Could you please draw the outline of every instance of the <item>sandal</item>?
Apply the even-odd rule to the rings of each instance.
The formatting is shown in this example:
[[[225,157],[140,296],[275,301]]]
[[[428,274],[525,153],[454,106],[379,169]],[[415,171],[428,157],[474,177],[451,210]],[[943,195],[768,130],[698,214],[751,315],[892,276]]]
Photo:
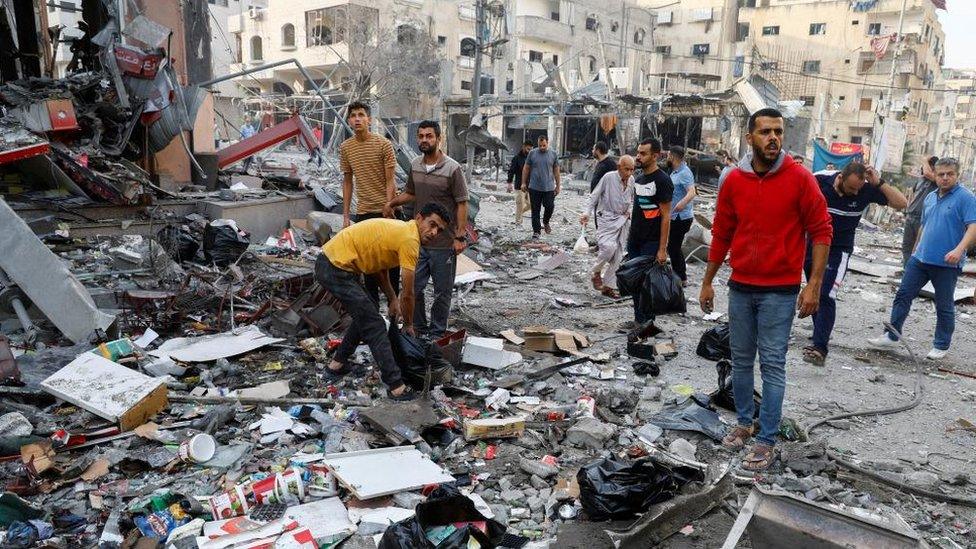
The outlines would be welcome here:
[[[614,299],[618,299],[621,297],[619,292],[616,289],[604,286],[600,292],[605,296]]]
[[[803,360],[808,363],[817,366],[824,366],[826,356],[824,352],[813,346],[808,346],[803,348]]]
[[[331,380],[336,380],[341,378],[348,374],[355,372],[355,367],[348,363],[342,363],[341,369],[335,370],[327,366],[326,366],[324,370],[327,377]]]
[[[754,433],[754,427],[737,425],[722,439],[722,444],[725,448],[737,450],[745,447],[746,441],[752,437]]]
[[[389,398],[394,401],[401,402],[405,402],[414,400],[417,396],[417,393],[410,387],[404,384],[403,386],[405,390],[399,395],[393,395],[391,390],[389,394]]]
[[[750,452],[745,457],[741,465],[742,469],[753,472],[757,472],[764,471],[770,467],[777,459],[777,453],[774,447],[765,444],[757,443],[752,448]]]
[[[604,288],[601,275],[598,271],[591,276],[591,283],[593,287],[596,291],[602,291]]]

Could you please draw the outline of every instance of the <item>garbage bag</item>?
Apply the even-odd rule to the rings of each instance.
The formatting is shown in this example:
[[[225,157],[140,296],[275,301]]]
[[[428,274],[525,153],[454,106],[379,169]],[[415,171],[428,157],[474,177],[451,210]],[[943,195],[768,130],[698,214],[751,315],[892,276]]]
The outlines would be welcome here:
[[[166,252],[174,261],[179,262],[191,260],[195,257],[200,247],[200,245],[192,233],[184,227],[171,226],[167,226],[156,233],[156,239]]]
[[[400,331],[396,323],[391,321],[388,333],[395,360],[400,367],[404,382],[414,388],[420,390],[424,389],[430,376],[429,386],[441,385],[450,382],[453,378],[453,368],[451,364],[441,353],[440,347],[422,339],[411,336]]]
[[[646,274],[657,262],[655,256],[639,256],[628,260],[619,266],[616,273],[618,286],[618,289],[623,296],[637,295],[641,292]]]
[[[506,528],[499,522],[486,518],[476,509],[473,501],[460,493],[456,487],[449,485],[437,487],[429,496],[426,501],[417,505],[414,516],[394,524],[387,528],[379,542],[378,549],[467,549],[471,540],[477,541],[477,545],[471,544],[485,549],[493,549],[499,544],[504,536]],[[474,522],[484,522],[485,532],[476,527]],[[452,530],[459,523],[467,523]],[[438,530],[446,525],[447,529]]]
[[[680,278],[675,274],[669,265],[654,264],[646,272],[638,300],[638,307],[653,316],[686,313],[687,307]]]
[[[639,460],[631,463],[613,458],[605,458],[590,463],[581,468],[577,474],[581,504],[590,519],[596,521],[630,519],[647,510],[651,505],[673,498],[683,485],[693,480],[703,480],[703,474],[698,470],[687,467],[670,467],[649,459]]]
[[[225,219],[219,219],[213,221],[204,228],[203,245],[204,255],[207,261],[215,263],[218,267],[224,267],[236,261],[247,249],[250,243],[249,234],[245,231],[239,229],[233,220]]]
[[[723,323],[704,332],[700,339],[696,352],[701,357],[711,361],[731,360],[730,337],[729,327],[727,323]]]
[[[732,386],[732,364],[727,360],[723,359],[718,361],[716,365],[717,371],[717,390],[709,395],[710,402],[716,406],[731,411],[736,411],[734,399],[734,392]],[[761,401],[761,395],[758,391],[754,390],[754,417],[758,419]],[[698,354],[701,355],[700,349]]]
[[[583,254],[589,252],[589,245],[586,239],[585,232],[585,227],[581,227],[581,232],[579,237],[574,245],[573,249],[573,253],[578,254]]]

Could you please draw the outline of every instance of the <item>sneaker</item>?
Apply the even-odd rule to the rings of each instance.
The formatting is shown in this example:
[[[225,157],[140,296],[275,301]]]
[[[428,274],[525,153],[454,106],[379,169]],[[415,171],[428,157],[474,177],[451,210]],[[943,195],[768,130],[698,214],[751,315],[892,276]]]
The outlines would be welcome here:
[[[893,341],[886,334],[877,338],[873,338],[868,340],[868,344],[873,348],[880,350],[889,350],[894,349],[900,346],[899,342]]]
[[[944,358],[948,354],[948,349],[943,350],[943,349],[932,348],[929,352],[926,357],[929,360],[939,360]]]
[[[533,234],[532,238],[535,239],[539,239],[540,237],[540,233],[538,232],[533,232]]]
[[[544,226],[544,230],[546,234],[551,234],[551,229],[550,225],[547,224]]]

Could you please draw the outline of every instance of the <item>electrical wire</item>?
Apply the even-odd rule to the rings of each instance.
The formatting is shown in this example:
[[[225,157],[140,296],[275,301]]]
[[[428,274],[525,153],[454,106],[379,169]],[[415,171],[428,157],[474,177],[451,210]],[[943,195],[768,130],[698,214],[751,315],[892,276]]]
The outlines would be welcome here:
[[[916,408],[922,401],[924,390],[922,383],[923,370],[917,356],[899,332],[890,322],[885,322],[885,327],[891,334],[895,335],[909,354],[915,365],[915,382],[912,400],[906,403],[878,409],[858,411],[840,414],[821,419],[803,428],[805,439],[810,440],[810,432],[816,428],[831,421],[860,417],[867,417],[889,415],[906,411]],[[855,464],[833,450],[828,449],[827,454],[837,465],[868,477],[878,482],[897,488],[902,491],[942,502],[969,507],[976,507],[976,499],[953,496],[921,488],[908,483],[889,478],[861,465]]]

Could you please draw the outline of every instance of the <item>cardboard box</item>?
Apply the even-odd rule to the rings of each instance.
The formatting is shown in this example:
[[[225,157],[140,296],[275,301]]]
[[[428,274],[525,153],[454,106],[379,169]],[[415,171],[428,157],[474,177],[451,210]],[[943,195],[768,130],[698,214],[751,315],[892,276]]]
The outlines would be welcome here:
[[[559,350],[556,344],[555,337],[548,328],[540,326],[528,326],[523,328],[524,348],[535,351],[546,352],[555,352]]]
[[[466,440],[476,440],[486,438],[518,438],[523,434],[525,427],[525,420],[521,417],[511,417],[507,418],[485,419],[464,420],[464,435]]]

